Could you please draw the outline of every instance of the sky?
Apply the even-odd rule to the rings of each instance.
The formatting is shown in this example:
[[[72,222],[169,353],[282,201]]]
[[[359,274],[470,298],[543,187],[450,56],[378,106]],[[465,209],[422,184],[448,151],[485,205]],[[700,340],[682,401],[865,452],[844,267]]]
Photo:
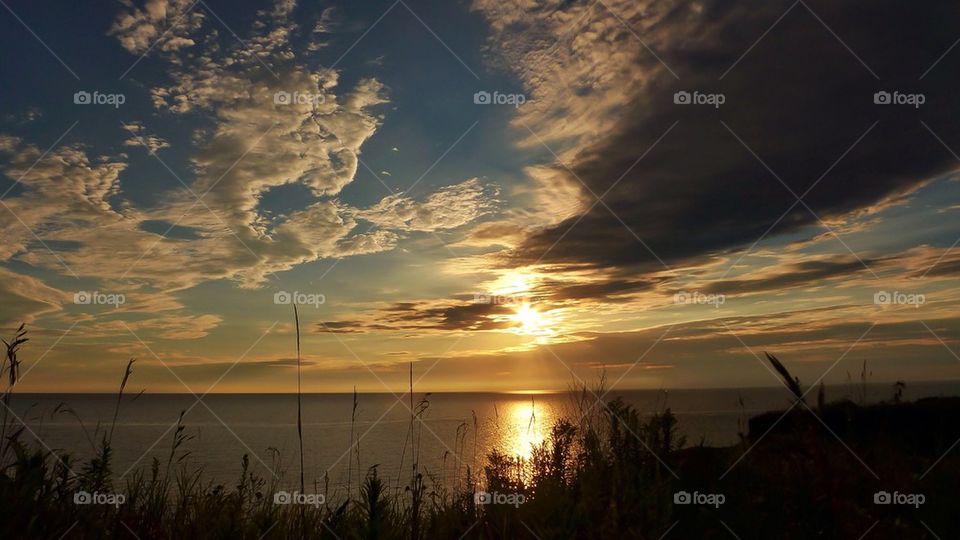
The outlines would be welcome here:
[[[304,392],[402,391],[412,366],[417,389],[428,391],[550,391],[602,380],[612,389],[777,386],[762,352],[774,353],[805,385],[959,379],[960,139],[958,83],[960,6],[939,1],[921,11],[887,0],[864,6],[815,0],[728,2],[514,0],[339,2],[169,0],[65,2],[53,13],[42,3],[6,0],[0,16],[0,327],[7,338],[24,322],[31,341],[21,350],[20,392],[115,392],[129,358],[136,359],[131,385],[152,392],[288,392],[297,390],[297,304]]]

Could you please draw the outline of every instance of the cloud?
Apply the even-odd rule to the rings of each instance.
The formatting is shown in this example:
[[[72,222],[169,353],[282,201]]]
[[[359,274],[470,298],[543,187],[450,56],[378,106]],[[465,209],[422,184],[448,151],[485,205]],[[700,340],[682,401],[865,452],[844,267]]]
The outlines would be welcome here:
[[[491,211],[495,207],[497,193],[495,187],[482,185],[476,177],[457,184],[444,187],[426,197],[424,201],[416,201],[402,194],[394,194],[383,199],[377,204],[358,212],[358,217],[384,228],[417,231],[431,231],[456,228],[471,222]]]
[[[168,142],[158,136],[152,135],[146,135],[141,137],[139,136],[125,140],[123,144],[126,146],[135,147],[143,147],[151,154],[153,154],[159,150],[171,146]]]
[[[329,34],[334,32],[340,23],[340,19],[337,14],[337,9],[333,6],[324,8],[318,21],[317,19],[312,31],[317,34]]]
[[[116,36],[126,50],[134,54],[145,54],[152,46],[162,51],[175,51],[196,44],[189,36],[201,27],[205,15],[198,9],[193,9],[195,2],[191,0],[147,0],[138,9],[132,0],[121,0],[126,9],[120,12],[108,34]]]
[[[262,14],[247,47],[224,51],[213,41],[206,38],[200,56],[182,55],[171,66],[172,84],[152,88],[156,108],[178,115],[209,112],[216,123],[196,140],[192,162],[196,177],[189,190],[178,191],[149,215],[149,219],[174,223],[198,231],[204,244],[218,239],[218,245],[205,250],[210,259],[223,259],[225,273],[248,287],[258,286],[267,276],[315,259],[377,252],[393,248],[404,233],[459,226],[484,214],[491,203],[480,196],[485,190],[475,181],[445,188],[419,202],[403,197],[390,197],[368,209],[353,209],[335,198],[357,173],[362,145],[375,133],[382,120],[374,108],[389,102],[383,84],[372,78],[360,79],[353,88],[338,91],[338,72],[322,68],[310,69],[298,62],[288,42],[298,26],[287,19],[294,6],[286,3]],[[285,216],[270,217],[260,212],[260,199],[272,189],[294,183],[306,186],[318,200]],[[362,218],[379,228],[360,232],[357,225]],[[195,194],[203,194],[203,204],[198,207]],[[174,248],[195,250],[179,242]],[[451,210],[436,207],[440,204],[453,205]]]
[[[609,302],[628,301],[637,293],[654,290],[657,284],[655,280],[644,280],[616,278],[600,279],[596,281],[568,284],[545,284],[543,288],[549,290],[549,298],[556,301],[569,300],[588,300]]]
[[[158,136],[146,133],[146,129],[141,122],[131,122],[123,126],[130,132],[130,137],[122,143],[124,146],[144,148],[152,155],[159,150],[171,146],[167,141]]]
[[[443,188],[420,201],[393,195],[366,209],[354,208],[337,199],[344,187],[356,177],[362,145],[375,133],[382,120],[376,108],[388,102],[386,87],[374,78],[363,78],[341,92],[338,72],[321,67],[309,68],[294,54],[289,41],[299,27],[291,18],[296,2],[278,0],[271,9],[262,11],[244,43],[228,49],[220,47],[217,32],[206,27],[201,5],[190,12],[189,33],[198,43],[188,51],[168,48],[160,57],[168,68],[167,78],[151,87],[154,104],[161,114],[204,116],[213,122],[195,135],[190,160],[192,178],[183,180],[188,186],[169,192],[148,208],[136,207],[119,198],[118,177],[127,165],[119,161],[91,162],[80,148],[57,149],[23,178],[24,195],[10,199],[14,211],[43,239],[67,242],[76,248],[57,255],[76,273],[109,279],[144,278],[154,287],[182,289],[213,279],[230,278],[247,287],[258,287],[268,276],[317,259],[364,254],[393,249],[404,234],[457,227],[484,215],[491,208],[495,192],[474,179]],[[132,53],[142,50],[144,37],[182,15],[188,4],[152,1],[119,17],[115,35]],[[285,215],[265,214],[259,204],[271,189],[291,184],[306,186],[315,198]],[[6,175],[14,177],[27,171],[40,152],[35,147],[10,138],[2,145],[14,154]],[[152,152],[169,145],[165,140],[147,133],[142,123],[131,122],[125,145],[144,144]],[[20,242],[7,242],[6,259],[25,248],[30,233],[11,222],[7,227]],[[33,263],[54,266],[49,253],[35,251],[24,255]],[[76,227],[77,223],[95,220],[98,227]],[[374,224],[361,230],[359,219]],[[159,235],[176,230],[186,234]],[[333,17],[326,10],[320,19]]]
[[[319,333],[365,333],[371,331],[483,331],[508,329],[516,324],[504,318],[515,311],[508,306],[484,303],[465,303],[449,304],[423,301],[425,302],[400,302],[380,309],[361,318],[349,320],[328,321],[315,325],[314,330]]]
[[[62,304],[66,302],[70,296],[65,292],[47,285],[37,278],[13,272],[4,268],[0,268],[0,313],[0,325],[7,327],[25,323],[29,324],[46,315],[59,312]]]
[[[703,293],[724,294],[744,294],[771,291],[780,291],[796,287],[809,286],[823,286],[830,280],[837,278],[849,278],[857,274],[875,272],[888,264],[888,259],[873,259],[861,260],[847,255],[827,258],[812,259],[793,263],[786,263],[778,266],[772,271],[760,272],[761,276],[711,281],[703,289]]]
[[[555,174],[582,180],[587,200],[607,192],[603,203],[533,233],[514,252],[516,264],[535,262],[661,270],[659,258],[674,266],[714,253],[745,248],[771,228],[774,236],[820,226],[816,217],[794,198],[799,195],[823,220],[838,220],[914,190],[923,183],[956,169],[956,161],[920,123],[922,117],[944,141],[960,142],[960,127],[937,120],[960,110],[960,102],[951,94],[957,58],[947,58],[920,82],[917,78],[953,39],[948,21],[960,21],[960,8],[945,3],[923,10],[903,11],[895,1],[875,2],[867,14],[844,5],[820,1],[807,4],[840,37],[840,41],[800,3],[765,36],[765,31],[791,6],[791,2],[766,2],[740,6],[719,2],[611,2],[605,8],[565,2],[504,4],[482,0],[473,3],[492,23],[491,47],[515,70],[531,95],[515,121],[521,133],[537,132],[524,143],[537,146],[544,139],[570,168],[555,166]],[[936,108],[938,116],[927,118],[921,108],[874,105],[873,96],[878,90],[925,93],[927,106]],[[726,101],[720,108],[674,104],[673,94],[680,91],[724,94]]]
[[[119,175],[127,167],[123,162],[91,160],[80,148],[62,147],[49,152],[42,160],[43,151],[14,137],[6,137],[0,145],[0,152],[7,160],[3,171],[8,177],[19,181],[20,194],[3,199],[6,210],[0,218],[0,230],[6,240],[0,250],[0,260],[8,260],[17,255],[32,256],[27,245],[40,240],[72,240],[58,233],[77,228],[78,224],[115,223],[125,220],[124,214],[113,207],[109,199],[118,193]],[[46,257],[46,250],[42,244],[36,247],[45,253],[41,256]],[[60,266],[57,261],[52,261],[55,266]]]
[[[459,227],[486,214],[492,207],[496,190],[472,179],[427,194],[421,199],[393,195],[366,208],[354,208],[340,199],[341,192],[356,177],[362,146],[378,131],[389,92],[378,79],[361,77],[342,89],[337,71],[309,64],[295,53],[290,41],[301,29],[291,18],[297,3],[284,0],[259,13],[242,43],[225,45],[206,17],[204,5],[178,1],[150,0],[139,6],[127,1],[110,32],[130,54],[144,54],[158,38],[157,60],[166,70],[146,83],[158,114],[201,125],[189,140],[188,174],[178,180],[187,185],[163,193],[146,205],[132,202],[121,188],[121,176],[143,173],[129,168],[126,155],[100,157],[86,146],[69,144],[53,149],[41,160],[42,149],[17,137],[0,134],[0,152],[5,157],[2,173],[20,184],[4,201],[10,211],[0,210],[0,230],[5,236],[0,261],[26,263],[40,269],[97,280],[103,289],[128,295],[130,304],[84,322],[93,336],[124,331],[118,318],[171,340],[202,337],[220,323],[220,315],[191,313],[175,295],[203,283],[226,278],[246,288],[260,287],[270,275],[313,261],[393,250],[401,239],[412,233]],[[271,190],[293,184],[304,186],[310,194],[299,207],[278,215],[264,211],[260,202]],[[145,146],[158,162],[157,151],[170,145],[165,139],[149,133],[141,122],[130,122],[123,146]],[[42,304],[35,313],[49,312],[48,291],[25,287]],[[133,314],[148,314],[149,320],[130,321]],[[321,22],[331,23],[332,13],[325,11]],[[152,165],[166,171],[166,162]]]
[[[131,330],[139,335],[143,330],[148,330],[158,338],[168,340],[188,340],[201,338],[206,336],[222,322],[222,317],[210,314],[194,315],[188,315],[181,312],[152,317],[148,319],[133,321],[107,320],[98,320],[89,325],[85,325],[82,331],[84,338],[89,338],[101,336],[129,336]]]

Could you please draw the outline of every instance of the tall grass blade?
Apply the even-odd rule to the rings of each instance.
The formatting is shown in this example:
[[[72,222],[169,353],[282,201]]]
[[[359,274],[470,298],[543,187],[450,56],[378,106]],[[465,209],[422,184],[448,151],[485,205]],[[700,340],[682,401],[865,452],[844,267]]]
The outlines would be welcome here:
[[[303,443],[302,420],[302,404],[301,381],[301,353],[300,332],[299,319],[297,305],[293,304],[295,318],[296,334],[297,356],[297,425],[299,448],[300,480],[300,493],[305,493],[304,468]]]
[[[112,442],[112,439],[116,422],[118,418],[119,410],[124,390],[132,373],[132,366],[136,359],[131,358],[128,362],[123,376],[118,394],[110,430],[108,440]]]
[[[768,360],[781,377],[789,390],[800,401],[804,401],[804,394],[798,378],[792,376],[788,369],[774,356],[765,352],[765,354]]]

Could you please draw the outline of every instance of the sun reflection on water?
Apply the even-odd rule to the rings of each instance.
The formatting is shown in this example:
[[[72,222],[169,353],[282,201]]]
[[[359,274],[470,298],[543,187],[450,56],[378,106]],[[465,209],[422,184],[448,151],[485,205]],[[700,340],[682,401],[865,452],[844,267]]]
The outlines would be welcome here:
[[[543,443],[548,434],[549,427],[554,420],[554,412],[549,405],[529,400],[507,402],[501,421],[501,441],[499,446],[511,455],[522,458],[526,460],[530,459],[534,447]]]

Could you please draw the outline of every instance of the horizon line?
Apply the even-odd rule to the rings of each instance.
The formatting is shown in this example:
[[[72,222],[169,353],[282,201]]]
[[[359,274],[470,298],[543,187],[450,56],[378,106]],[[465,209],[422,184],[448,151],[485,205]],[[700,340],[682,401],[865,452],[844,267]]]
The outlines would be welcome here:
[[[493,394],[526,396],[551,395],[580,392],[581,389],[562,389],[514,390],[444,390],[436,391],[426,390],[413,392],[417,394]],[[776,389],[790,391],[781,385],[760,385],[754,386],[683,387],[663,388],[628,388],[607,390],[607,395],[619,392],[655,392],[688,391]],[[195,393],[180,391],[172,392],[158,391],[152,392],[126,393],[130,396],[143,395],[179,395],[204,397],[208,395],[297,395],[296,390],[288,391],[212,391],[204,393]],[[117,396],[117,391],[23,391],[13,395],[104,395]],[[960,384],[959,379],[906,381],[907,387],[911,384]],[[389,390],[367,391],[356,391],[357,395],[405,395],[409,393],[406,388],[399,392],[393,392]],[[355,391],[324,391],[301,392],[302,395],[352,395]],[[847,386],[863,386],[862,382],[851,382],[836,384],[824,384],[824,388]],[[867,386],[891,385],[899,381],[878,381],[864,383]]]

